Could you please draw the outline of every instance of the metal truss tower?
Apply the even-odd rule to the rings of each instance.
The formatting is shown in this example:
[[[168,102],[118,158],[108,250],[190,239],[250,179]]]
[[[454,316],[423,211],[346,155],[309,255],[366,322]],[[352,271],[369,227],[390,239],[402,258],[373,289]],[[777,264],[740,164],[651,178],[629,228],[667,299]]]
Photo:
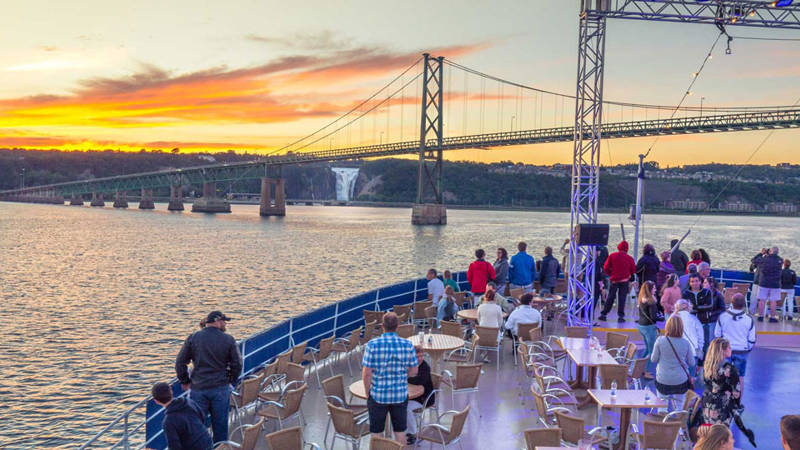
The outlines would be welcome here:
[[[744,0],[580,0],[578,58],[573,161],[571,184],[571,230],[581,223],[596,223],[599,186],[599,162],[601,139],[603,82],[606,18],[614,18],[654,21],[711,24],[721,29],[732,26],[745,27],[792,29],[800,30],[800,5],[777,6],[779,2]],[[593,305],[596,250],[595,246],[579,246],[574,238],[570,241],[568,284],[568,298],[569,306],[568,325],[591,325],[593,320]]]

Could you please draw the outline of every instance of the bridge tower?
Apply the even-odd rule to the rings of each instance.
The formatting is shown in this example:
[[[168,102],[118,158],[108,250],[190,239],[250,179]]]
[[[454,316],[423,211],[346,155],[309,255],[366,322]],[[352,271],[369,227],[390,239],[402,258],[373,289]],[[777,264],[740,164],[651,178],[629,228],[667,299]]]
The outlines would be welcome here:
[[[226,199],[217,197],[216,183],[213,181],[205,181],[203,184],[203,196],[194,200],[192,207],[192,212],[215,213],[230,213],[231,211],[230,204]]]
[[[286,215],[286,205],[284,181],[282,174],[281,166],[273,166],[265,165],[264,170],[265,176],[261,179],[260,202],[259,214],[264,217],[273,216],[281,217]]]
[[[412,210],[412,225],[443,225],[447,224],[446,208],[443,202],[441,177],[442,173],[443,109],[443,56],[433,58],[426,52],[424,58],[421,118],[420,131],[418,186],[417,198]]]
[[[105,205],[103,193],[102,192],[98,193],[93,191],[92,195],[92,199],[90,205],[90,206],[95,207],[102,207]]]
[[[184,209],[182,187],[180,184],[174,184],[170,186],[170,198],[167,209],[170,211],[183,211]]]

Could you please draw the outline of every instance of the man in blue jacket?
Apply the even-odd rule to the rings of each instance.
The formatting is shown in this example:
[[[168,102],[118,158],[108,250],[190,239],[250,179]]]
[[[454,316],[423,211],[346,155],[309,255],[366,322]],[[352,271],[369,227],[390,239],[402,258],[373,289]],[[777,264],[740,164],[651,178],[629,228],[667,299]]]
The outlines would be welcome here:
[[[212,449],[212,440],[203,422],[204,416],[198,405],[188,398],[173,399],[172,390],[168,383],[160,382],[154,385],[152,389],[152,395],[155,402],[165,408],[165,417],[162,425],[168,448],[172,450],[190,449],[195,450],[203,450]]]
[[[525,293],[531,293],[533,290],[533,280],[535,280],[537,275],[536,270],[536,265],[533,257],[526,253],[527,245],[524,241],[518,244],[518,253],[511,258],[509,266],[509,281],[511,289],[519,288],[523,288]]]

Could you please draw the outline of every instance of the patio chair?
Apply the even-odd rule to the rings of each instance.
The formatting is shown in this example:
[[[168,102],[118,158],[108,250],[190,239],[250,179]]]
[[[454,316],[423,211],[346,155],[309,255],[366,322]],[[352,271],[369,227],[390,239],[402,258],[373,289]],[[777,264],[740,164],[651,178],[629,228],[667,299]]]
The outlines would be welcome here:
[[[629,336],[627,334],[612,332],[606,332],[606,341],[605,348],[608,353],[616,359],[624,355],[627,349],[627,344],[629,340]]]
[[[363,334],[360,340],[360,345],[365,346],[375,335],[376,327],[379,322],[372,321],[374,322],[369,322],[365,324]]]
[[[396,305],[392,308],[394,313],[399,317],[405,315],[406,321],[411,315],[412,310],[413,306],[411,303],[406,305]],[[401,321],[400,323],[405,323],[405,321]]]
[[[283,401],[265,401],[261,400],[257,403],[256,414],[270,420],[277,420],[279,429],[283,428],[283,423],[293,418],[297,417],[303,427],[306,423],[301,406],[301,402],[307,388],[306,383],[298,388],[286,391],[281,400]]]
[[[497,353],[497,369],[499,370],[500,359],[501,355],[500,336],[500,329],[496,327],[485,327],[477,326],[475,336],[473,337],[475,345],[473,353],[473,362],[476,362],[479,352],[488,352],[492,351]]]
[[[292,354],[292,350],[290,349],[276,356],[276,360],[278,364],[277,367],[277,373],[285,375],[288,365],[291,361]]]
[[[571,338],[588,338],[589,334],[589,327],[573,326],[567,326],[565,329],[566,337]]]
[[[350,362],[350,355],[357,349],[360,344],[360,336],[362,327],[358,327],[345,337],[335,339],[332,349],[332,353],[336,355],[338,360],[339,357],[343,355],[346,357],[350,376],[354,376]]]
[[[515,366],[517,363],[517,355],[516,350],[521,340],[530,338],[532,330],[540,328],[542,322],[534,322],[532,323],[522,323],[518,324],[517,335],[517,339],[513,342],[514,350],[514,360]]]
[[[526,446],[526,450],[536,450],[536,447],[560,447],[562,439],[562,432],[560,428],[554,427],[556,428],[541,428],[524,430],[524,435]]]
[[[334,431],[333,438],[331,445],[332,449],[337,439],[340,439],[351,445],[354,450],[359,449],[362,438],[369,434],[369,419],[368,415],[357,417],[352,410],[338,407],[328,402],[327,405]]]
[[[258,441],[262,427],[263,427],[264,419],[262,418],[254,424],[241,425],[232,431],[229,435],[233,435],[238,431],[242,436],[242,443],[237,443],[229,440],[215,443],[213,448],[221,450],[254,450]]]
[[[468,404],[465,409],[461,411],[457,411],[453,410],[443,413],[440,418],[451,414],[453,417],[449,427],[440,422],[425,424],[420,427],[415,445],[416,449],[422,441],[427,441],[432,443],[441,445],[442,449],[446,449],[449,445],[458,444],[461,449],[460,441],[464,425],[465,424],[471,407]]]
[[[611,389],[612,382],[616,381],[617,385],[617,389],[627,389],[628,374],[628,366],[622,365],[599,365],[599,370],[601,381],[601,389]]]
[[[584,419],[562,411],[555,411],[556,421],[562,433],[562,441],[568,444],[577,445],[580,441],[589,442],[592,446],[597,445],[605,441],[607,442],[609,448],[613,448],[607,432],[602,427],[595,427],[587,430]]]
[[[668,421],[667,422],[644,420],[642,423],[642,433],[639,433],[638,427],[635,423],[631,425],[633,436],[637,444],[637,448],[650,449],[659,449],[670,450],[674,448],[681,427],[681,423]]]
[[[381,437],[371,436],[370,439],[370,445],[369,450],[403,450],[404,445],[396,441]]]
[[[241,429],[243,424],[242,417],[244,414],[246,406],[258,400],[258,396],[261,390],[261,384],[265,376],[263,372],[257,375],[251,375],[242,380],[237,390],[232,391],[230,395],[230,403],[233,408],[235,419]]]
[[[451,402],[455,406],[455,394],[466,394],[477,393],[479,389],[478,385],[482,371],[482,364],[458,364],[455,368],[455,376],[448,370],[442,371],[442,382],[451,387]]]
[[[428,326],[431,330],[436,326],[438,306],[430,306],[425,308],[425,315],[428,321]]]
[[[426,314],[426,308],[433,306],[431,301],[419,301],[413,303],[413,310],[412,321],[417,327],[424,328],[428,323],[428,318]]]
[[[574,412],[571,409],[561,403],[561,399],[554,395],[538,392],[535,384],[532,384],[530,390],[534,398],[534,402],[539,422],[546,428],[552,428],[558,426],[554,414],[559,411],[571,414]]]
[[[297,364],[302,364],[307,344],[307,341],[302,343],[294,346],[291,351],[291,355],[290,362]]]
[[[631,366],[628,378],[632,383],[635,389],[642,389],[642,385],[641,380],[644,376],[646,371],[647,365],[651,359],[647,358],[641,358],[635,360]]]
[[[346,401],[345,392],[344,378],[342,374],[323,380],[323,391],[327,402],[337,407],[351,410],[357,417],[367,413],[367,406],[352,403],[352,397],[350,402]],[[329,418],[322,444],[326,443],[332,420],[329,414]]]
[[[413,324],[408,323],[404,323],[398,326],[397,331],[396,331],[399,336],[405,338],[409,338],[414,335],[415,327]]]
[[[700,407],[700,397],[694,390],[687,390],[684,401],[681,409],[667,413],[659,412],[655,412],[647,416],[654,420],[660,420],[663,422],[678,422],[681,426],[679,432],[680,436],[684,442],[690,441],[689,431],[686,426],[688,420],[695,408]]]
[[[319,374],[320,370],[320,365],[328,367],[331,376],[334,376],[329,359],[332,353],[333,344],[335,340],[335,336],[330,336],[329,338],[321,339],[318,348],[310,347],[311,346],[306,347],[307,352],[304,355],[303,360],[310,363],[313,366],[316,377],[318,381],[318,387],[321,388],[321,379]]]
[[[277,450],[303,450],[307,448],[310,450],[321,450],[321,447],[315,443],[305,442],[303,436],[303,430],[299,427],[292,427],[265,435],[265,439],[270,449]]]
[[[463,327],[459,323],[452,321],[442,321],[440,324],[442,334],[460,338],[460,339],[464,339],[465,331]]]

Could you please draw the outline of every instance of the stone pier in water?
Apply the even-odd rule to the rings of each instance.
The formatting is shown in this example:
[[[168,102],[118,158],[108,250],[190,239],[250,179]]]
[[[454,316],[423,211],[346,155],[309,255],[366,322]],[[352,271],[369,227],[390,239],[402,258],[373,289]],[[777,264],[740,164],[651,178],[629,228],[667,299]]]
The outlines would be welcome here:
[[[93,193],[92,195],[92,199],[90,205],[93,207],[104,207],[105,205],[103,194],[104,193]]]
[[[113,205],[114,208],[127,208],[128,206],[127,198],[127,194],[125,191],[119,192],[121,191],[117,191],[116,193],[115,191],[115,197]]]
[[[184,209],[182,190],[182,186],[170,186],[170,198],[168,206],[168,211],[183,211]]]
[[[203,186],[203,197],[196,199],[192,206],[192,212],[215,213],[230,213],[231,211],[230,205],[228,201],[216,196],[216,184],[213,182],[206,182]]]
[[[141,197],[139,203],[139,209],[154,209],[153,194],[152,189],[148,189],[142,188],[141,191]]]
[[[429,204],[414,204],[412,208],[412,224],[417,225],[445,225],[447,222],[446,206],[443,204],[427,203]]]
[[[83,200],[81,196],[79,195],[75,195],[73,194],[70,200],[70,205],[73,206],[82,206],[83,204]]]
[[[276,179],[272,178],[262,178],[260,208],[259,212],[261,216],[285,216],[285,205],[286,207],[284,188],[284,180],[281,178]]]

